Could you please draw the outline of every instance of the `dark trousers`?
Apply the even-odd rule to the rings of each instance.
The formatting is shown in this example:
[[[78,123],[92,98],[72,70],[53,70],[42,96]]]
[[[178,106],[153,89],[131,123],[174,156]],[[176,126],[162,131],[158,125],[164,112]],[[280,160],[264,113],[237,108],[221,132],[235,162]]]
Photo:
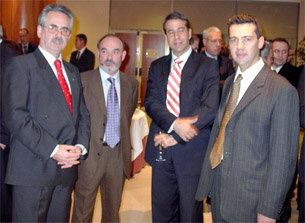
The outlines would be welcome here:
[[[169,155],[164,162],[157,162],[152,168],[152,218],[153,222],[203,222],[203,202],[195,201],[195,195],[197,188],[199,179],[199,175],[184,175],[177,172],[174,163]]]
[[[43,187],[23,186],[19,186],[13,185],[13,222],[69,222],[70,211],[71,203],[71,199],[72,187],[63,187],[60,185],[53,187]]]
[[[298,194],[299,210],[299,215],[298,222],[300,223],[304,223],[305,221],[305,183],[299,181],[298,184]]]
[[[11,185],[8,185],[4,183],[6,171],[7,162],[8,162],[9,151],[9,147],[6,147],[3,151],[0,147],[0,153],[1,177],[0,175],[1,185],[0,183],[1,192],[0,197],[1,195],[0,206],[0,216],[1,214],[0,222],[11,222],[12,218],[12,189]]]

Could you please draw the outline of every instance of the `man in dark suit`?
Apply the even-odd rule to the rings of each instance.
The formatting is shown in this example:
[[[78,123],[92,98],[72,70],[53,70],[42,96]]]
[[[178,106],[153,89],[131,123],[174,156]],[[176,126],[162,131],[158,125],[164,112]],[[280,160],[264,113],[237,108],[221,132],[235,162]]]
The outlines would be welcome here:
[[[81,162],[79,169],[79,177],[76,183],[74,195],[74,205],[72,222],[91,222],[97,193],[99,186],[101,191],[102,211],[102,222],[119,222],[119,210],[121,202],[122,191],[126,177],[130,179],[131,167],[131,154],[130,127],[132,116],[137,106],[138,90],[138,81],[124,73],[119,71],[120,66],[126,55],[125,46],[125,42],[115,35],[109,34],[100,39],[98,43],[98,55],[100,63],[99,68],[81,74],[82,84],[83,82],[85,101],[90,114],[91,124],[90,151],[87,159]],[[114,78],[115,90],[117,97],[119,106],[113,108],[109,96],[111,93],[111,78]],[[109,129],[116,129],[115,135],[117,135],[116,141],[112,143],[108,136]],[[117,125],[112,120],[112,114],[117,114]]]
[[[10,148],[9,147],[9,143],[10,135],[8,130],[4,124],[2,117],[1,106],[1,91],[0,94],[0,166],[1,170],[0,175],[1,184],[0,186],[1,190],[0,201],[0,222],[11,222],[11,218],[12,210],[11,212],[12,203],[11,186],[4,183],[4,181],[6,170],[9,153]],[[17,53],[6,45],[3,40],[3,34],[2,27],[0,24],[0,81],[1,84],[1,78],[3,74],[4,70],[4,66],[10,58],[18,55]]]
[[[208,28],[203,31],[203,44],[205,47],[205,51],[201,52],[204,56],[209,57],[217,61],[219,66],[219,79],[220,89],[222,92],[224,82],[229,76],[235,73],[235,72],[232,61],[227,57],[223,55],[220,54],[221,50],[222,40],[222,34],[220,29],[214,26]]]
[[[298,69],[298,68],[290,64],[288,60],[289,52],[289,44],[287,40],[283,38],[275,38],[272,43],[273,59],[273,63],[271,69],[273,70],[284,77],[296,88],[297,88],[300,73]]]
[[[70,37],[73,24],[73,14],[67,7],[55,4],[46,6],[41,13],[38,19],[37,34],[40,39],[40,44],[37,50],[33,53],[13,58],[6,68],[3,79],[2,89],[3,115],[4,121],[12,135],[10,143],[11,149],[7,168],[6,183],[13,185],[13,221],[40,222],[69,222],[71,199],[71,194],[77,175],[77,165],[81,156],[85,154],[89,144],[90,126],[89,114],[84,102],[79,74],[77,68],[61,59],[61,52],[65,47]]]
[[[219,89],[219,79],[217,62],[193,52],[189,44],[192,33],[188,19],[182,13],[174,12],[166,16],[163,27],[171,50],[170,54],[158,59],[152,63],[149,72],[145,102],[145,106],[147,113],[152,119],[146,148],[145,159],[152,167],[152,214],[153,222],[203,222],[202,203],[195,200],[195,195],[202,163],[210,134],[210,126],[214,120],[218,105]],[[164,146],[163,155],[164,161],[156,161],[159,153],[158,146]]]
[[[299,163],[298,193],[299,205],[299,222],[305,222],[305,139],[303,136],[303,142],[301,151],[301,155]],[[300,99],[300,121],[301,127],[305,128],[305,69],[304,67],[300,77],[298,85],[298,91]]]
[[[274,222],[278,218],[287,192],[292,181],[297,160],[299,131],[298,96],[295,88],[286,80],[269,69],[259,57],[259,50],[263,47],[264,41],[258,22],[253,16],[242,14],[231,17],[229,21],[229,43],[232,56],[238,67],[235,75],[230,76],[225,82],[219,110],[213,125],[208,147],[203,164],[201,175],[195,199],[203,200],[207,195],[211,194],[211,205],[213,222]]]
[[[26,54],[34,52],[36,50],[37,46],[36,44],[30,42],[29,39],[29,32],[27,28],[23,28],[19,30],[19,41],[20,39],[19,48],[19,53],[22,54]]]
[[[78,34],[75,39],[75,46],[77,50],[71,53],[70,62],[71,63],[76,66],[79,70],[79,72],[83,72],[91,70],[94,68],[95,58],[95,56],[93,52],[86,48],[87,38],[85,34]]]

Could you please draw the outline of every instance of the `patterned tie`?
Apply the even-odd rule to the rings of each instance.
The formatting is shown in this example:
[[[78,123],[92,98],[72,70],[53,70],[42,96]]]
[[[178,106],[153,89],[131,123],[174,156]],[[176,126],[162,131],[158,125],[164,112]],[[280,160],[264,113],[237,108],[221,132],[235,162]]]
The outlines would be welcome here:
[[[118,98],[115,87],[115,79],[111,77],[107,79],[111,84],[111,85],[108,91],[107,100],[107,123],[105,133],[105,139],[107,144],[112,148],[116,146],[120,139],[120,124],[119,105]]]
[[[27,45],[24,45],[23,48],[23,54],[27,54]]]
[[[65,79],[63,75],[61,64],[61,61],[58,59],[56,59],[54,63],[57,71],[58,80],[61,87],[66,100],[70,110],[70,111],[72,115],[72,98],[70,93],[69,88]]]
[[[181,73],[181,67],[180,65],[183,61],[178,58],[176,58],[175,61],[175,63],[172,69],[171,70],[168,80],[167,89],[167,97],[166,104],[168,111],[175,115],[177,117],[179,117],[180,111],[180,93]]]
[[[240,89],[240,81],[242,80],[242,76],[243,75],[239,74],[233,85],[225,110],[225,111],[221,124],[218,136],[212,150],[210,154],[210,161],[212,169],[213,169],[218,166],[221,162],[222,157],[223,153],[223,149],[225,136],[225,129],[227,124],[230,119],[233,112],[235,108],[236,107]]]
[[[79,60],[80,56],[80,51],[78,51],[77,54],[76,59]]]

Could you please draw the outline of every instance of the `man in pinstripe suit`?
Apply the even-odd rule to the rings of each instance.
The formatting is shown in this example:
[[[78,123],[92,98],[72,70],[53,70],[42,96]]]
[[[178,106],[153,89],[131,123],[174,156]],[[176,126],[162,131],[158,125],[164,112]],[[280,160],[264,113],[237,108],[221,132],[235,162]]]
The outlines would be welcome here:
[[[264,41],[257,20],[252,16],[241,14],[231,18],[229,22],[229,39],[231,54],[238,66],[236,74],[229,77],[225,82],[220,106],[213,127],[203,166],[196,196],[196,200],[203,200],[207,195],[211,195],[212,218],[214,222],[275,222],[278,217],[287,192],[292,181],[297,159],[299,131],[299,118],[298,97],[296,89],[286,80],[269,69],[259,57],[259,50],[263,47]],[[213,154],[212,150],[217,138],[221,135],[220,127],[230,92],[239,73],[242,77],[236,106],[224,129],[223,148],[220,154],[218,165],[212,167]]]

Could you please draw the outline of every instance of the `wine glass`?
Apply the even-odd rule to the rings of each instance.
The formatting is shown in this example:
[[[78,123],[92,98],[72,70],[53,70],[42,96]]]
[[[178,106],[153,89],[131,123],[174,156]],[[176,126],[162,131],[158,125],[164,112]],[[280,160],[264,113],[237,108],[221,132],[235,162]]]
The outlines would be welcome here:
[[[164,158],[163,157],[163,148],[162,144],[159,144],[158,147],[159,152],[157,157],[156,160],[158,162],[162,162],[167,160]],[[162,132],[159,132],[159,134],[162,134]]]

